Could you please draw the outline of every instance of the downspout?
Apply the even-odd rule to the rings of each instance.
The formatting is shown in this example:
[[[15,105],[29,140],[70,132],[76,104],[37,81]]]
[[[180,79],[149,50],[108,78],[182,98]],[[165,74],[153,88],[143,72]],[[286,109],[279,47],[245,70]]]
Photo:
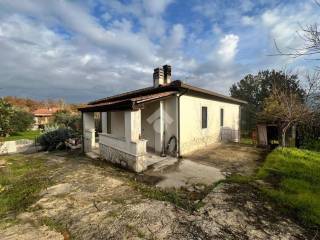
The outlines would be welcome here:
[[[178,107],[177,105],[178,111],[178,119],[177,123],[178,127],[177,125],[178,131],[178,135],[177,144],[178,148],[177,157],[180,158],[181,158],[180,149],[181,146],[180,141],[180,97],[187,93],[188,91],[188,89],[186,89],[179,95],[178,96]]]
[[[81,110],[81,125],[82,139],[81,138],[82,144],[82,153],[85,153],[84,146],[84,126],[83,117],[83,113]]]
[[[161,132],[162,136],[162,150],[160,156],[162,157],[166,157],[165,148],[165,125],[166,127],[165,120],[165,114],[162,115],[163,120],[161,121],[160,120],[160,124],[162,122],[161,127],[163,130],[162,134]],[[166,112],[165,109],[165,105],[163,101],[160,101],[160,103],[162,106],[161,105],[162,110],[162,114],[164,112]]]

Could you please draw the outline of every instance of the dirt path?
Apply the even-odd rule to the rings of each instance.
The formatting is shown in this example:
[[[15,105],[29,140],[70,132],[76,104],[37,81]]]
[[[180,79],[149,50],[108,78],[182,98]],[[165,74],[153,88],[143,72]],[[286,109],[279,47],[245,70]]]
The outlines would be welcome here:
[[[235,144],[229,143],[231,144],[220,144],[210,145],[205,148],[201,150],[196,151],[184,157],[199,163],[219,168],[223,172],[231,174],[235,173],[240,174],[247,175],[251,175],[257,168],[260,165],[266,154],[265,150],[246,145]]]
[[[304,235],[304,230],[289,220],[280,216],[268,205],[260,201],[258,195],[254,189],[244,188],[239,185],[231,184],[221,184],[205,197],[202,207],[193,213],[181,209],[170,203],[147,198],[133,187],[130,182],[134,174],[126,172],[106,164],[98,165],[83,157],[73,157],[54,154],[43,154],[48,159],[47,164],[59,164],[58,170],[52,173],[52,177],[55,181],[55,185],[42,192],[40,200],[31,206],[28,210],[17,217],[19,221],[15,224],[0,230],[0,239],[10,240],[15,239],[71,239],[131,239],[280,239],[307,239]]]

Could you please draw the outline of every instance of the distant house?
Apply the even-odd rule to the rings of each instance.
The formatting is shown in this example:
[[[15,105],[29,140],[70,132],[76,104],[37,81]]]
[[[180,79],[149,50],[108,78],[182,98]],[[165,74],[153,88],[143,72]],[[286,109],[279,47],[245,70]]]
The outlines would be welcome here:
[[[53,114],[60,110],[58,109],[60,108],[53,107],[51,108],[40,108],[33,111],[34,119],[34,129],[40,129],[44,127],[45,125],[49,124],[53,117]]]
[[[167,65],[154,69],[153,80],[153,86],[108,97],[90,102],[85,106],[78,109],[82,112],[84,143],[84,152],[98,152],[102,158],[138,172],[145,170],[150,163],[149,158],[150,154],[163,155],[167,154],[174,155],[179,157],[204,147],[210,144],[222,141],[229,141],[238,142],[240,137],[240,106],[246,102],[207,90],[186,84],[178,80],[172,81],[171,76],[171,66]],[[102,129],[96,142],[95,132],[96,126],[94,116],[94,112],[100,112]]]

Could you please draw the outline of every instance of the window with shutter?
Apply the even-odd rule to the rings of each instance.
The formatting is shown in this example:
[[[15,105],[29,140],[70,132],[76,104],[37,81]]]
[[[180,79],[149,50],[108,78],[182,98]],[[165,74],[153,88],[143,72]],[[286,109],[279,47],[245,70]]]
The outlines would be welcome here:
[[[220,110],[220,126],[223,127],[224,125],[224,110],[222,107]]]
[[[207,107],[202,107],[202,128],[207,128]]]

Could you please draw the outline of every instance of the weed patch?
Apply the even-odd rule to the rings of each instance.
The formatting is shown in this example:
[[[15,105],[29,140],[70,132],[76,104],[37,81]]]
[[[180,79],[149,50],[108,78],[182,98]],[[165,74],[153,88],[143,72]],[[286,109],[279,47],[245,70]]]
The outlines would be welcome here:
[[[264,164],[257,173],[257,177],[271,183],[271,187],[261,187],[262,191],[276,203],[285,211],[297,217],[304,225],[311,226],[320,226],[320,153],[306,150],[301,150],[293,148],[278,148],[268,155]]]
[[[38,199],[38,193],[43,189],[49,186],[52,181],[48,178],[47,169],[44,163],[46,159],[19,155],[14,155],[5,157],[6,167],[0,169],[0,185],[3,189],[0,193],[0,219],[4,219],[10,215],[14,216],[24,210]]]
[[[39,222],[40,225],[45,225],[50,228],[49,229],[59,232],[63,235],[64,239],[68,239],[68,240],[72,239],[70,234],[66,226],[60,222],[52,218],[44,217],[46,218],[41,218]]]
[[[202,200],[218,183],[216,183],[210,186],[205,186],[203,190],[195,192],[191,192],[186,189],[182,188],[178,189],[173,188],[171,189],[163,189],[141,183],[135,181],[131,181],[131,185],[139,192],[144,196],[148,198],[172,203],[178,207],[192,212],[198,209],[203,205]]]

